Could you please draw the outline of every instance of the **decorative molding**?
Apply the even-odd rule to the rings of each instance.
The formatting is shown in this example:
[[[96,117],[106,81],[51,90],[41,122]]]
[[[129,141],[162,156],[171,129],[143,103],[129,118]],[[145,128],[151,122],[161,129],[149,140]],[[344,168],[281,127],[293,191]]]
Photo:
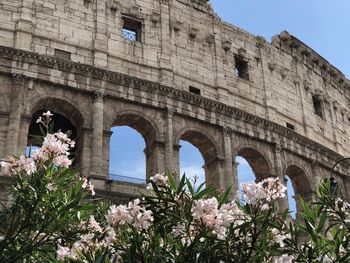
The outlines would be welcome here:
[[[98,91],[94,91],[93,96],[94,94],[94,100],[97,101],[103,101],[103,100],[105,96],[105,90],[96,90]]]
[[[14,85],[23,86],[25,85],[27,79],[26,76],[25,76],[21,74],[16,73],[12,73],[12,77],[13,83]]]
[[[189,28],[188,35],[189,33],[189,37],[194,38],[196,37],[199,31],[199,29],[195,27],[191,26]]]
[[[222,46],[223,48],[226,52],[230,50],[232,45],[232,42],[228,40],[226,40],[222,42]]]
[[[223,130],[225,136],[230,137],[231,137],[233,133],[233,129],[229,127],[224,127]]]
[[[151,21],[156,24],[157,23],[159,22],[161,17],[159,12],[157,11],[153,11],[151,15],[150,16]]]
[[[173,20],[172,20],[171,24],[174,31],[180,31],[183,25],[183,22],[179,21],[181,20],[175,19]]]
[[[215,35],[213,34],[208,34],[206,38],[206,42],[210,45],[212,45],[215,41]]]
[[[304,147],[308,148],[314,152],[313,154],[319,153],[326,158],[327,164],[343,157],[334,151],[288,128],[255,115],[243,111],[237,108],[206,98],[195,95],[188,92],[182,91],[172,87],[166,86],[153,82],[147,80],[143,80],[120,73],[114,72],[84,64],[68,61],[64,61],[58,58],[38,54],[27,51],[14,49],[9,47],[0,46],[0,57],[33,64],[41,65],[49,68],[62,70],[74,74],[78,74],[97,79],[103,79],[107,81],[143,90],[150,93],[162,95],[177,100],[189,103],[196,106],[201,107],[217,114],[229,116],[230,118],[243,121],[255,127],[259,127],[267,131],[274,133],[276,137],[282,136],[295,142]],[[12,75],[11,73],[2,72],[2,74]],[[58,67],[64,63],[65,67]],[[91,91],[90,94],[94,95],[94,91]],[[110,96],[107,92],[104,96]],[[97,93],[100,97],[102,94]]]

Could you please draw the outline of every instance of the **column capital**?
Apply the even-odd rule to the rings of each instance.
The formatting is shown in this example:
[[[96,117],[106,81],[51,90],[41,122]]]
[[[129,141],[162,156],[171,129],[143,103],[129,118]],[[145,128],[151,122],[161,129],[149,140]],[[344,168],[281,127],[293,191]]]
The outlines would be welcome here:
[[[24,86],[26,81],[27,77],[21,74],[16,73],[12,73],[12,77],[13,83],[14,85],[23,86]]]
[[[103,100],[105,96],[105,90],[98,90],[93,92],[93,97],[95,101],[103,101]]]
[[[176,111],[177,110],[172,107],[166,107],[165,109],[168,115],[166,115],[170,118],[172,118],[174,115]]]
[[[231,137],[233,133],[233,129],[229,127],[225,127],[223,128],[224,136],[229,137]]]

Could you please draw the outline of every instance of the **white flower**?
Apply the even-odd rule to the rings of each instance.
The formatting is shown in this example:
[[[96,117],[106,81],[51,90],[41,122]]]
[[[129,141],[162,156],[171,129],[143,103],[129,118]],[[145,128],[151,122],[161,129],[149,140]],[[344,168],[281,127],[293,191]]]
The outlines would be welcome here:
[[[274,260],[274,263],[292,263],[294,258],[293,256],[290,256],[286,254],[283,255],[279,257]]]
[[[50,118],[50,117],[54,115],[48,110],[48,111],[42,114],[44,117]]]
[[[72,163],[72,162],[68,157],[67,155],[62,155],[55,157],[52,162],[54,163],[53,164],[57,166],[62,167],[68,168]]]
[[[52,183],[48,183],[48,185],[46,187],[50,192],[55,191],[57,190],[57,186],[56,185]]]
[[[42,117],[39,117],[36,121],[36,123],[42,123],[43,124],[44,123],[42,119]]]

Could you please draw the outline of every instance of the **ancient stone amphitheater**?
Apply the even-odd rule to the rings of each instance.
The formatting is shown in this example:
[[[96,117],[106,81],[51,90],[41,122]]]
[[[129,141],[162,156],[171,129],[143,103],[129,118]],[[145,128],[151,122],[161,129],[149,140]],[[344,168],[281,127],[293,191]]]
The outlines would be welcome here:
[[[92,178],[100,194],[121,202],[136,195],[145,186],[109,180],[109,144],[112,127],[126,125],[136,129],[145,139],[146,171],[147,177],[167,167],[179,171],[179,140],[188,141],[199,149],[205,161],[205,172],[207,185],[225,188],[231,185],[237,191],[237,176],[235,172],[235,156],[241,156],[248,160],[258,180],[271,175],[283,179],[287,174],[293,182],[296,201],[300,197],[312,201],[314,191],[321,180],[330,176],[331,168],[336,161],[349,154],[350,134],[350,83],[341,72],[300,40],[285,32],[273,37],[271,42],[222,21],[205,0],[0,0],[0,159],[11,153],[22,154],[28,145],[36,145],[30,134],[37,134],[35,119],[47,108],[55,113],[56,129],[70,130],[77,142],[75,164],[85,176]],[[334,175],[344,193],[350,197],[350,183],[346,165],[338,165]],[[11,178],[2,173],[0,185],[11,184]],[[6,193],[0,190],[4,200]]]

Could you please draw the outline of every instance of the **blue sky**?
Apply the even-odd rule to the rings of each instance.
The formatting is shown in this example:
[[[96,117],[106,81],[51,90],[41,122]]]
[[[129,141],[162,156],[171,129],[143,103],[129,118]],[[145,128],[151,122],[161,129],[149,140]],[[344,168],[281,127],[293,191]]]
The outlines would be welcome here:
[[[350,74],[350,4],[350,0],[267,0],[263,1],[255,0],[243,0],[239,1],[229,0],[211,0],[215,11],[223,20],[254,34],[264,36],[269,42],[273,35],[277,34],[284,30],[295,36],[308,45],[340,70],[349,78]],[[111,142],[111,148],[112,156],[110,168],[112,173],[139,178],[145,178],[145,158],[143,152],[145,145],[143,138],[133,129],[126,127],[115,127]],[[198,150],[188,142],[181,142],[180,159],[180,167],[181,173],[186,172],[187,176],[199,175],[199,181],[204,181],[204,172],[202,168],[204,162]],[[240,164],[238,168],[239,183],[254,180],[254,176],[247,162],[242,158],[236,159]],[[293,192],[290,180],[288,186],[291,210],[295,210],[295,205],[292,198]]]

